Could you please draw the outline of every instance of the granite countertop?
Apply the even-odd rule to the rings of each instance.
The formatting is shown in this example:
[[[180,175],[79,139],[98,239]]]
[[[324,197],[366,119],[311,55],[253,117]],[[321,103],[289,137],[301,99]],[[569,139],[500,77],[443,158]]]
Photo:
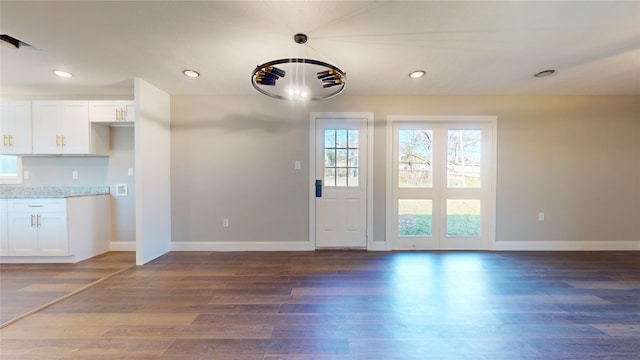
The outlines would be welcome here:
[[[9,187],[2,186],[0,189],[0,198],[64,198],[82,196],[103,195],[110,194],[109,186],[52,186],[30,187]]]

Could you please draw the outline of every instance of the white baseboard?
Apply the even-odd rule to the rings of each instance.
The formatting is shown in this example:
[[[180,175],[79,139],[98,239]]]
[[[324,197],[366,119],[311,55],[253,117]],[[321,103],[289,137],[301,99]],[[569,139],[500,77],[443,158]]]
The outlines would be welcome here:
[[[171,242],[171,251],[311,251],[316,250],[314,246],[308,242]]]
[[[496,241],[491,249],[494,251],[635,251],[640,250],[640,240],[636,241]]]
[[[120,241],[118,242],[110,242],[109,250],[112,251],[136,251],[136,242],[134,241]]]
[[[491,251],[640,251],[640,240],[638,241],[496,241],[492,247]],[[308,242],[171,242],[171,251],[312,251],[316,248]],[[136,251],[136,242],[110,242],[110,251]],[[371,242],[368,251],[389,251],[386,242]]]
[[[68,256],[4,256],[0,257],[0,264],[20,264],[43,263],[77,263],[76,259],[74,255],[70,255]]]

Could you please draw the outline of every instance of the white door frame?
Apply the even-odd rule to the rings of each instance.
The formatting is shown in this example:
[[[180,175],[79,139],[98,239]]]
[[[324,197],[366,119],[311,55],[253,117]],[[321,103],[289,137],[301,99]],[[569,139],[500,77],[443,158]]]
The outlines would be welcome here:
[[[372,239],[373,227],[373,182],[374,156],[374,134],[373,129],[374,119],[373,112],[310,112],[309,146],[309,242],[312,248],[316,249],[316,203],[315,190],[316,168],[316,124],[318,118],[343,119],[367,119],[367,190],[366,194],[367,198],[367,223],[366,227],[367,237],[367,250],[372,250],[373,238]]]
[[[394,247],[393,241],[397,237],[394,233],[396,219],[394,212],[394,203],[393,154],[394,154],[393,147],[395,143],[394,136],[394,123],[399,122],[465,123],[482,123],[489,124],[491,131],[489,162],[491,169],[488,175],[488,182],[487,187],[490,213],[489,228],[489,233],[487,243],[487,250],[492,250],[496,248],[496,193],[497,171],[497,116],[470,116],[466,115],[462,116],[449,115],[439,116],[405,115],[387,115],[387,137],[386,142],[387,146],[386,163],[386,204],[385,208],[386,242],[386,249],[391,251]]]

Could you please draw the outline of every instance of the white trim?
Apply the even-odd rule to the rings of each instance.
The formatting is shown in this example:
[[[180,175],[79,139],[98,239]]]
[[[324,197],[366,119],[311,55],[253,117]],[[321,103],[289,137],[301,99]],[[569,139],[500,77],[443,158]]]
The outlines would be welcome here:
[[[118,242],[111,241],[109,245],[109,251],[136,251],[136,242],[134,241],[116,241]]]
[[[13,264],[48,263],[74,263],[78,262],[76,259],[75,255],[71,255],[67,256],[4,256],[0,257],[0,264]]]
[[[311,242],[275,242],[237,241],[235,242],[171,242],[171,251],[314,251],[315,247]]]
[[[640,250],[640,241],[634,241],[496,241],[492,250],[499,251],[636,251]]]
[[[316,118],[334,118],[351,119],[349,118],[367,119],[367,250],[385,250],[380,248],[373,239],[373,188],[374,166],[374,112],[310,112],[309,147],[309,238],[309,242],[315,250],[316,239],[315,235],[316,231],[315,221],[316,217],[315,202],[315,182],[316,160],[315,156],[316,146]]]
[[[492,169],[489,173],[487,189],[491,218],[489,222],[488,238],[485,250],[493,250],[496,246],[496,238],[497,170],[497,116],[489,115],[439,115],[435,116],[427,115],[388,115],[387,120],[386,131],[387,135],[386,142],[387,149],[386,153],[386,185],[385,189],[386,193],[385,219],[386,233],[386,247],[389,251],[394,248],[393,241],[395,237],[394,231],[395,227],[394,208],[393,168],[394,140],[394,123],[399,122],[461,123],[487,123],[491,128],[491,152],[489,161],[489,165]]]

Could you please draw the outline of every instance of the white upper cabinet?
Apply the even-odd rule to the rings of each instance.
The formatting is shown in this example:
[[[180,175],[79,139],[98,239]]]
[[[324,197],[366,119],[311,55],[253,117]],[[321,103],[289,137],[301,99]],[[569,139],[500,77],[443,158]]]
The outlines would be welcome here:
[[[89,119],[89,101],[32,101],[33,149],[33,154],[60,154],[83,155],[109,155],[109,128],[98,125],[91,126]]]
[[[0,149],[0,154],[16,154],[14,155],[29,154],[32,152],[31,119],[31,101],[4,101],[0,103],[0,131],[2,138],[2,146]]]
[[[116,126],[120,125],[127,126],[127,125],[132,126],[135,118],[135,101],[89,101],[89,117],[91,122],[94,123]]]

